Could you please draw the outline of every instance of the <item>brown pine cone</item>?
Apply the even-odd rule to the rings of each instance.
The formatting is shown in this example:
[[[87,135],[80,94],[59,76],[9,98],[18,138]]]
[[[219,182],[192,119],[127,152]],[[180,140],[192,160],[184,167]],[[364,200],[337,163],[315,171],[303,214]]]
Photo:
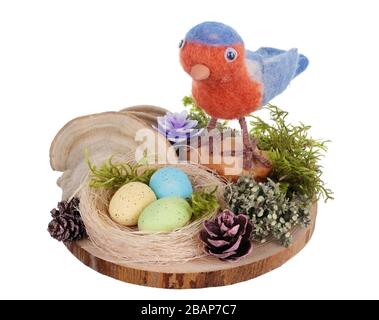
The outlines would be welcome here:
[[[217,216],[214,220],[209,220],[204,222],[204,228],[200,233],[200,238],[205,244],[205,252],[222,260],[231,260],[236,261],[248,255],[252,252],[252,244],[251,240],[252,224],[248,216],[243,214],[236,215],[229,210],[225,210]]]
[[[65,242],[69,242],[82,239],[82,238],[86,237],[86,230],[78,209],[80,202],[78,198],[74,198],[70,201],[63,201],[58,203],[57,209],[53,209],[51,213],[53,220],[49,223],[48,227],[48,231],[53,238],[59,241]]]

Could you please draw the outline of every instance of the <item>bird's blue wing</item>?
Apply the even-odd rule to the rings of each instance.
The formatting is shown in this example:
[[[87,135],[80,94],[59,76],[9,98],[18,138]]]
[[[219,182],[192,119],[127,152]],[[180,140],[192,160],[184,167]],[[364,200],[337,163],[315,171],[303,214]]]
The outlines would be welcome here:
[[[247,50],[247,63],[250,75],[250,76],[263,84],[264,89],[263,106],[271,100],[277,95],[285,90],[293,78],[297,76],[307,68],[309,62],[306,57],[298,53],[297,49],[292,49],[288,51],[272,48],[263,47],[254,52]]]

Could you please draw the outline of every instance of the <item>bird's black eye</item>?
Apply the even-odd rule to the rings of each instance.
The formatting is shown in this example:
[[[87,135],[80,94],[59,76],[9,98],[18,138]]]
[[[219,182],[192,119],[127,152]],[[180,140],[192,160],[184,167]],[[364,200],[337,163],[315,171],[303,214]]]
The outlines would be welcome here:
[[[238,55],[237,51],[233,48],[227,48],[225,52],[225,58],[227,62],[232,62],[236,60],[238,56]]]
[[[185,44],[185,40],[183,38],[179,43],[179,49],[182,49],[183,48]]]

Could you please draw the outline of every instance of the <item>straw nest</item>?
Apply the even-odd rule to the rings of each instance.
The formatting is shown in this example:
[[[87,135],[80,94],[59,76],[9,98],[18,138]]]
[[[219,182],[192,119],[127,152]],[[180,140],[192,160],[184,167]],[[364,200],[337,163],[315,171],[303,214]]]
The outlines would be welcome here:
[[[202,227],[203,221],[210,218],[215,215],[217,211],[207,216],[192,222],[184,227],[168,233],[148,233],[139,231],[135,228],[124,227],[111,220],[108,213],[108,206],[113,193],[108,190],[90,188],[86,182],[79,192],[80,201],[80,211],[90,239],[97,248],[105,254],[111,255],[113,259],[119,263],[133,262],[138,263],[153,263],[166,264],[172,262],[186,262],[204,256],[201,243],[198,238],[198,234]],[[210,190],[217,186],[217,194],[221,207],[224,207],[223,196],[225,184],[217,175],[206,170],[199,166],[190,164],[179,164],[175,166],[180,168],[187,173],[195,190],[207,188],[206,189]]]
[[[136,132],[141,129],[151,130],[151,134],[156,136],[157,143],[164,147],[160,152],[170,159],[170,166],[178,166],[188,174],[195,190],[208,187],[212,190],[218,185],[217,195],[222,208],[225,184],[219,176],[200,166],[192,164],[179,164],[175,151],[165,138],[152,129],[157,117],[166,114],[167,110],[152,106],[137,106],[124,109],[119,112],[108,112],[89,115],[71,120],[57,134],[50,148],[50,160],[52,169],[63,172],[57,183],[62,189],[62,199],[68,199],[74,196],[79,196],[81,201],[80,210],[90,238],[97,249],[120,264],[133,262],[166,264],[173,262],[186,262],[203,256],[201,245],[197,237],[205,218],[197,220],[182,228],[170,233],[159,233],[149,234],[140,232],[135,229],[121,226],[110,219],[108,212],[108,206],[113,193],[109,191],[90,188],[88,184],[88,169],[84,157],[84,151],[87,150],[93,163],[98,165],[107,160],[110,155],[115,155],[114,160],[125,162],[134,161],[134,155],[138,144],[135,139]],[[159,167],[156,153],[149,161],[153,166]]]

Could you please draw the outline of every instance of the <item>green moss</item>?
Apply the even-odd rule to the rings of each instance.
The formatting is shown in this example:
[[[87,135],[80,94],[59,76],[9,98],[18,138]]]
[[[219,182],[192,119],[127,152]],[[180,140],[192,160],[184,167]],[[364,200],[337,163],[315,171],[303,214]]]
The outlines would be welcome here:
[[[215,194],[217,190],[217,186],[212,192],[208,192],[204,190],[197,191],[193,193],[189,202],[192,208],[194,217],[196,219],[198,219],[202,217],[212,213],[219,208],[219,204],[217,198]]]
[[[250,134],[258,140],[258,145],[259,149],[267,151],[273,163],[273,170],[270,178],[276,182],[280,182],[281,186],[289,192],[301,195],[305,195],[311,199],[322,196],[325,200],[333,199],[333,194],[331,190],[326,187],[322,179],[322,167],[319,162],[327,150],[326,144],[330,141],[315,140],[309,136],[309,131],[311,127],[301,123],[297,125],[289,124],[286,119],[288,113],[272,105],[265,107],[269,110],[272,123],[269,123],[256,116],[252,116],[253,120],[250,123],[252,127]]]
[[[157,169],[151,169],[139,170],[143,165],[140,163],[130,164],[132,163],[113,163],[112,158],[111,157],[99,167],[98,167],[92,163],[86,154],[86,161],[90,171],[90,180],[89,185],[94,188],[117,189],[130,182],[139,182],[149,184],[150,179],[156,170]]]

